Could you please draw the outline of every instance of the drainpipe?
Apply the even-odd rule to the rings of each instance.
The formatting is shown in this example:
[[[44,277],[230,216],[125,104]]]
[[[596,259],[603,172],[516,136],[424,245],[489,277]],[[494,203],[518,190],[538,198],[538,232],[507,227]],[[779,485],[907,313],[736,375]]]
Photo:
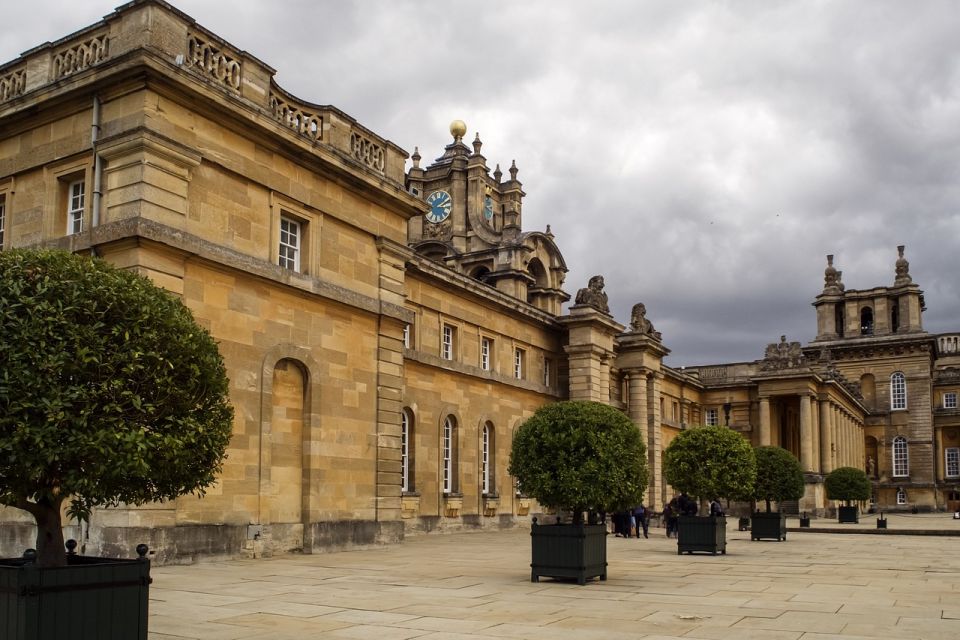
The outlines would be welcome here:
[[[101,104],[98,96],[95,95],[93,99],[93,112],[91,130],[91,141],[94,157],[93,194],[91,213],[91,229],[99,225],[100,221],[100,211],[101,207],[103,163],[97,147],[98,140],[100,136],[101,126]],[[95,254],[97,250],[92,247],[91,252]]]

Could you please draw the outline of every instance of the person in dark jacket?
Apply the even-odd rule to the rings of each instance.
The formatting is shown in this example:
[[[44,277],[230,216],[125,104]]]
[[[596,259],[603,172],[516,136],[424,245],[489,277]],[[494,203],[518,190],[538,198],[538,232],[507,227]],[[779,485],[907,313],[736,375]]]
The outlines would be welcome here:
[[[644,538],[648,538],[649,516],[649,511],[642,503],[634,508],[633,513],[636,523],[636,538],[640,537],[641,529]]]

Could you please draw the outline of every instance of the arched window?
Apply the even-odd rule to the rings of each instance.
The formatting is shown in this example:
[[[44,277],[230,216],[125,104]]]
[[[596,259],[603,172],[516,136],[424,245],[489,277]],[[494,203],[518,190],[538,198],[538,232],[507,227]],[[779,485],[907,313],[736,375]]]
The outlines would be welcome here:
[[[861,309],[860,317],[861,319],[861,335],[872,335],[873,333],[874,323],[873,312],[870,307],[865,307]]]
[[[891,306],[891,331],[895,333],[898,331],[900,323],[899,305],[898,301],[894,300]]]
[[[904,374],[900,372],[896,372],[891,375],[890,382],[890,404],[891,410],[902,410],[907,408],[906,387]]]
[[[402,492],[411,492],[415,490],[414,477],[414,438],[413,417],[409,409],[404,408],[401,413],[401,458]]]
[[[907,505],[907,496],[905,490],[902,488],[898,488],[896,495],[896,503],[899,505]]]
[[[442,489],[445,494],[453,493],[457,492],[456,479],[456,420],[452,415],[447,417],[444,421],[442,432]]]
[[[892,450],[893,456],[893,477],[905,477],[909,475],[909,456],[907,439],[901,435],[894,438]]]
[[[494,495],[496,492],[495,481],[496,472],[495,455],[495,432],[492,423],[487,422],[483,425],[481,443],[481,490],[483,495]]]
[[[835,326],[836,332],[839,337],[843,337],[844,335],[845,316],[844,312],[844,308],[842,304],[837,304],[835,307]]]

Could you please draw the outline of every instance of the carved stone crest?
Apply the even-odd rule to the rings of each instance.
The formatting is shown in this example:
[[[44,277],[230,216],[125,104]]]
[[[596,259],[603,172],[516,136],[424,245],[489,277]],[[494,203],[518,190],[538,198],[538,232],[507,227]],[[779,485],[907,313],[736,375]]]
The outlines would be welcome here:
[[[771,343],[766,347],[764,358],[760,364],[760,369],[766,371],[771,371],[796,368],[801,367],[806,365],[800,342],[795,341],[787,343],[786,336],[781,335],[779,343]]]

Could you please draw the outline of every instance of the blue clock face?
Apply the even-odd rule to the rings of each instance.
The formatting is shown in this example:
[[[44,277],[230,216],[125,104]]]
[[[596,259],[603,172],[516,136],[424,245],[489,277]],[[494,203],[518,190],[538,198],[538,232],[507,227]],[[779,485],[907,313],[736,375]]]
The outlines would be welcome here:
[[[484,200],[484,204],[483,213],[484,217],[487,221],[491,221],[493,217],[494,209],[494,205],[493,200],[490,196],[486,196]]]
[[[425,200],[431,208],[425,215],[426,219],[432,223],[439,223],[446,219],[450,214],[452,206],[452,201],[450,195],[445,191],[440,190],[432,192]]]

